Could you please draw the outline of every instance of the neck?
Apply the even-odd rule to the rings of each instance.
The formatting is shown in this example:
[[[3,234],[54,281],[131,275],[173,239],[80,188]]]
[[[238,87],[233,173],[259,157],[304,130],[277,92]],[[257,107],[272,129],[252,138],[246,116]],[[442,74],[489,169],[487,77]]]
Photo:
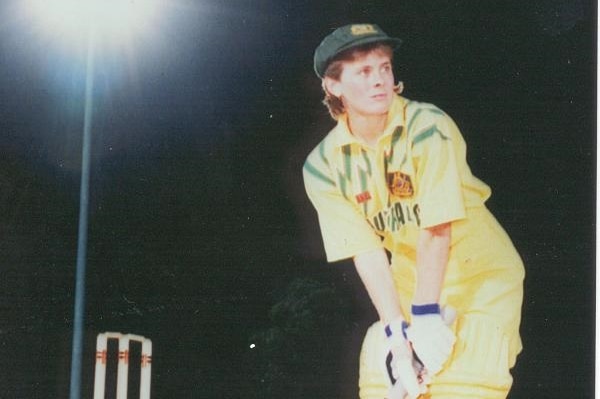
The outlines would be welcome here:
[[[372,116],[354,115],[348,115],[348,128],[353,135],[370,145],[374,145],[383,133],[387,118],[387,114]]]

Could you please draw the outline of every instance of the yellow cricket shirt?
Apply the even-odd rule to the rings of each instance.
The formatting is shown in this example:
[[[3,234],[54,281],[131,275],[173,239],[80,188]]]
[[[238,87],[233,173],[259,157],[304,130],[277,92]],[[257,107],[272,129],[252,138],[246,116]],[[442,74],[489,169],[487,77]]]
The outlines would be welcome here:
[[[489,315],[508,337],[511,364],[521,348],[519,329],[524,271],[521,260],[508,236],[484,205],[491,194],[490,188],[472,174],[466,160],[466,145],[459,130],[451,118],[434,105],[412,101],[397,95],[390,109],[385,130],[374,147],[369,146],[352,135],[343,116],[338,123],[309,155],[303,169],[306,191],[317,211],[327,258],[331,262],[352,257],[361,253],[384,247],[392,254],[392,271],[404,314],[408,316],[416,278],[416,247],[419,230],[448,222],[452,223],[450,254],[440,301],[456,308],[460,314],[474,314]]]
[[[349,132],[346,120],[343,116],[337,125],[311,153],[304,166],[304,176],[307,193],[317,210],[327,257],[330,262],[350,257],[383,246],[392,251],[415,250],[418,229],[466,218],[468,209],[481,207],[490,195],[489,187],[473,176],[466,162],[466,146],[458,129],[451,119],[438,108],[430,104],[419,103],[397,96],[389,110],[387,127],[374,148],[360,141]]]

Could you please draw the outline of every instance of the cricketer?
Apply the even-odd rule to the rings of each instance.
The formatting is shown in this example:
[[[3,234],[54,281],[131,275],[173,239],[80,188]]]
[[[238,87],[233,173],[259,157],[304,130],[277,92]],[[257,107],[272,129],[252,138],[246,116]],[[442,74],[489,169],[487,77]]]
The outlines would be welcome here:
[[[363,341],[359,362],[359,397],[365,399],[404,397],[441,399],[506,398],[512,385],[511,371],[522,348],[519,331],[525,274],[522,261],[509,237],[484,204],[491,194],[490,187],[473,175],[466,160],[466,144],[456,124],[444,111],[432,104],[414,101],[401,96],[403,86],[395,80],[392,62],[402,40],[389,36],[375,24],[355,24],[340,27],[324,38],[314,53],[314,69],[322,84],[325,104],[337,124],[308,156],[303,169],[306,191],[317,212],[328,262],[351,258],[380,318],[368,330]],[[455,313],[455,318],[444,317],[446,311]]]

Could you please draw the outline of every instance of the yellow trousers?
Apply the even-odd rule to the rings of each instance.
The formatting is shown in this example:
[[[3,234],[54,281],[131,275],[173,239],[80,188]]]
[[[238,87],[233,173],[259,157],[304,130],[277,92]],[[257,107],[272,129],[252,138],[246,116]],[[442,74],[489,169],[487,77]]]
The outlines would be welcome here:
[[[441,372],[433,377],[429,392],[424,398],[443,399],[491,398],[506,399],[512,383],[510,370],[515,364],[517,355],[522,349],[519,331],[523,293],[524,268],[519,256],[505,233],[491,216],[483,215],[476,222],[472,222],[469,228],[476,227],[477,234],[469,234],[452,248],[440,300],[442,306],[452,306],[457,312],[457,318],[452,326],[457,338],[452,354]],[[359,395],[361,399],[381,399],[386,397],[388,388],[388,378],[382,367],[387,353],[383,327],[376,322],[368,331],[363,342],[360,359]],[[392,258],[392,271],[403,314],[409,316],[416,281],[415,254],[409,251],[397,251]]]
[[[432,379],[429,391],[423,398],[448,399],[479,398],[502,399],[506,398],[512,384],[509,359],[509,342],[505,334],[489,320],[475,315],[459,317],[453,326],[457,331],[457,339],[452,355],[444,369]],[[388,378],[383,369],[387,349],[382,325],[378,322],[370,327],[365,337],[360,356],[359,395],[361,399],[382,399],[386,397],[389,387]]]

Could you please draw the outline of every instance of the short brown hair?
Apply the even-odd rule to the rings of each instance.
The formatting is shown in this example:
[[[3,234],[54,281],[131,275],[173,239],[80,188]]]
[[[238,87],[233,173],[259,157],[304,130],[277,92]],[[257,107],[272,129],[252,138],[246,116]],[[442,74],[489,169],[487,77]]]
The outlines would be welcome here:
[[[393,49],[389,44],[381,42],[377,42],[355,47],[340,53],[330,62],[325,71],[324,76],[336,80],[340,79],[343,69],[343,63],[349,61],[353,61],[357,58],[373,51],[382,51],[393,60]],[[344,106],[341,98],[339,98],[328,92],[323,79],[322,82],[322,87],[325,94],[323,101],[333,119],[337,120],[341,114],[345,112]],[[400,81],[394,90],[399,94],[403,91],[403,85]]]

